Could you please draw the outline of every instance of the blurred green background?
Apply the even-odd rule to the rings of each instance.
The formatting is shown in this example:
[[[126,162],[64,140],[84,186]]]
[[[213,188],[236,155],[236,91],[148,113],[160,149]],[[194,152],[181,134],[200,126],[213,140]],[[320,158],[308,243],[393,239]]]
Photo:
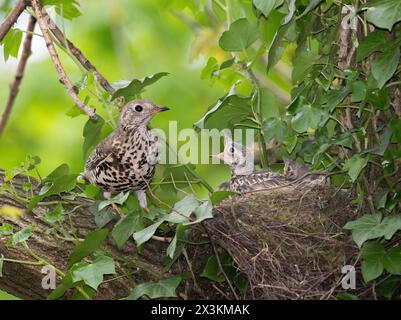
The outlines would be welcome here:
[[[70,22],[66,21],[64,26],[66,34],[110,82],[140,78],[159,72],[165,71],[171,74],[148,88],[143,97],[171,107],[171,111],[157,116],[152,122],[152,127],[167,129],[169,120],[178,120],[178,128],[189,128],[204,115],[207,109],[226,93],[226,89],[217,82],[213,84],[207,80],[201,80],[201,71],[205,67],[208,57],[202,54],[205,48],[216,57],[223,59],[230,57],[218,47],[218,39],[226,27],[206,28],[197,33],[175,12],[165,5],[168,0],[124,0],[116,1],[100,0],[96,1],[80,0],[82,16]],[[82,145],[83,141],[82,131],[87,118],[83,116],[71,118],[65,114],[73,105],[72,101],[64,87],[60,83],[48,55],[43,39],[35,36],[33,47],[34,54],[29,61],[24,79],[7,127],[0,139],[0,168],[11,168],[19,165],[25,158],[27,154],[40,157],[42,161],[38,168],[41,175],[45,175],[62,163],[68,163],[73,172],[80,172],[83,167]],[[14,75],[17,61],[11,57],[6,64],[1,56],[0,61],[0,111],[4,107],[8,92],[8,86]],[[199,165],[197,170],[214,187],[229,177],[229,170],[223,165]],[[62,51],[58,50],[68,75],[77,83],[81,78],[82,73],[75,63]],[[20,18],[17,28],[25,29],[27,22],[27,15]],[[37,26],[36,32],[40,32]]]

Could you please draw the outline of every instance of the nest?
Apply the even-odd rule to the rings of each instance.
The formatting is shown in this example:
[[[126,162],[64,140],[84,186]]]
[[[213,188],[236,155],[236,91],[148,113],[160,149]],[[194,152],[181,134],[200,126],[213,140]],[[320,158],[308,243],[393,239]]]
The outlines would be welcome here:
[[[309,190],[290,189],[260,192],[248,195],[237,196],[224,200],[216,209],[216,217],[208,223],[208,227],[217,243],[229,252],[242,272],[247,276],[249,285],[249,298],[258,299],[333,299],[341,287],[341,280],[344,275],[340,272],[343,266],[350,263],[350,259],[357,249],[343,232],[343,225],[355,216],[355,212],[350,207],[347,193],[337,192],[327,187],[317,187]]]

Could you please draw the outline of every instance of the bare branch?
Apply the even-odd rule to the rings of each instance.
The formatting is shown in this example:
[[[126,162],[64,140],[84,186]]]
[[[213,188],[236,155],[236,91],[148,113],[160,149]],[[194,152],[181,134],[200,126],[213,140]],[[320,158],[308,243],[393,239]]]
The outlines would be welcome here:
[[[94,109],[87,106],[81,101],[73,84],[66,74],[64,68],[63,68],[58,55],[51,37],[49,31],[49,27],[45,17],[44,10],[39,0],[31,0],[32,7],[35,13],[37,19],[45,40],[49,53],[58,74],[60,78],[60,82],[64,84],[73,100],[77,104],[79,108],[87,114],[92,119],[96,118],[96,114]]]
[[[28,0],[19,0],[16,5],[12,11],[2,24],[0,26],[0,42],[1,42],[10,29],[17,21],[22,12],[24,11],[28,4]]]
[[[113,95],[115,91],[114,89],[107,80],[107,79],[100,74],[95,67],[73,43],[65,37],[61,30],[60,30],[44,10],[43,15],[48,22],[50,31],[51,31],[60,44],[62,46],[71,52],[73,55],[85,69],[93,73],[95,78],[106,91],[111,95]]]
[[[18,65],[14,80],[10,85],[10,93],[4,110],[0,122],[0,136],[2,133],[7,123],[13,106],[17,95],[18,94],[20,85],[24,74],[27,61],[31,53],[32,35],[36,23],[36,19],[32,16],[31,16],[28,23],[27,32],[26,36],[24,41],[22,54]]]

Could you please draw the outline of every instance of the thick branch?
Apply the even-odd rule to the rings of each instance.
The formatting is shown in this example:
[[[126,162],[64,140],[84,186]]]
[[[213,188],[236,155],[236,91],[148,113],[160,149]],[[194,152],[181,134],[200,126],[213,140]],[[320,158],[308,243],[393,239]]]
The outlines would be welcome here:
[[[28,23],[26,38],[25,38],[23,46],[23,50],[17,69],[15,77],[13,81],[10,85],[10,92],[5,109],[4,110],[0,122],[0,136],[2,133],[6,125],[17,95],[18,94],[20,85],[24,74],[27,61],[31,53],[32,35],[36,23],[36,19],[32,16],[31,16]]]
[[[95,78],[106,91],[111,95],[113,95],[115,91],[114,89],[103,75],[100,74],[95,67],[84,55],[71,41],[64,37],[64,35],[60,29],[56,25],[44,10],[43,14],[45,18],[49,23],[49,28],[50,30],[62,46],[71,52],[74,56],[87,71],[93,72]]]
[[[50,56],[55,66],[57,72],[60,78],[60,82],[64,84],[73,100],[77,104],[79,108],[87,114],[91,118],[96,118],[95,110],[85,105],[80,99],[73,84],[66,74],[63,68],[56,50],[50,35],[49,30],[48,21],[46,21],[44,12],[45,12],[44,8],[40,4],[39,0],[30,0],[40,27],[42,31]]]
[[[13,10],[5,20],[0,26],[0,42],[1,42],[10,29],[17,21],[22,12],[24,11],[28,4],[28,0],[19,0]]]

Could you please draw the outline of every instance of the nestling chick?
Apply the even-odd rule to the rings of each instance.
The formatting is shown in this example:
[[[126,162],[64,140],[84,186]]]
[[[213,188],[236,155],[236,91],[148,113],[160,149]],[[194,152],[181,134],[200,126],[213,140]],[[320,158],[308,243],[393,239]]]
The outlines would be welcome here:
[[[105,198],[109,198],[113,193],[117,193],[131,191],[135,191],[141,207],[147,210],[146,190],[154,174],[155,166],[160,153],[158,141],[158,137],[152,134],[148,127],[148,123],[155,114],[170,109],[166,107],[159,106],[150,101],[144,100],[134,100],[129,102],[122,108],[117,127],[111,134],[98,144],[86,162],[83,177],[91,183],[103,189]]]
[[[232,140],[230,136],[226,134],[225,137],[225,144],[223,152],[215,156],[221,160],[231,168],[232,175],[229,187],[230,191],[241,193],[265,189],[286,183],[284,177],[277,173],[269,171],[254,172],[253,151],[249,149],[245,146]]]
[[[294,181],[298,184],[313,185],[327,185],[326,177],[324,175],[314,174],[306,166],[294,161],[284,157],[284,176],[289,180]]]

